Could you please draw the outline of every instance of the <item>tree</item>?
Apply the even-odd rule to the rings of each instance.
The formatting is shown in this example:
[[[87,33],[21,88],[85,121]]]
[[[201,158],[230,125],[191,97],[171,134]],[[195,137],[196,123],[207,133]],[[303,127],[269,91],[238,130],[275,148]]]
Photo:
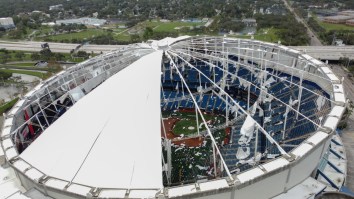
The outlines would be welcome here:
[[[25,54],[21,51],[19,51],[15,53],[15,57],[19,60],[23,60],[23,59],[25,56]]]
[[[62,61],[65,57],[63,54],[59,53],[55,53],[54,57],[56,58],[56,61]]]
[[[13,39],[21,39],[22,37],[22,35],[23,31],[19,29],[15,29],[17,30],[13,30],[8,33],[9,37]]]
[[[340,57],[339,62],[341,65],[348,68],[352,62],[353,64],[354,62],[354,60],[351,60],[347,57]]]
[[[150,27],[146,27],[143,35],[143,39],[146,41],[151,38],[152,38],[154,33],[152,28]]]
[[[11,58],[10,54],[0,54],[0,63],[4,64],[5,63]]]
[[[9,51],[5,48],[1,48],[0,51],[2,53],[9,54]]]
[[[31,54],[31,58],[34,62],[35,61],[40,59],[40,57],[39,53],[36,52]]]
[[[0,72],[0,79],[2,80],[6,80],[12,76],[12,74],[7,72],[1,71]]]
[[[128,21],[125,25],[129,28],[134,26],[140,22],[137,20],[130,20],[132,21]]]
[[[88,54],[86,51],[78,51],[77,54],[78,57],[88,58],[89,55]]]
[[[53,54],[52,53],[50,49],[43,49],[40,51],[41,59],[47,61],[48,61]]]
[[[130,37],[131,43],[139,43],[141,40],[140,36],[137,34],[132,34]]]

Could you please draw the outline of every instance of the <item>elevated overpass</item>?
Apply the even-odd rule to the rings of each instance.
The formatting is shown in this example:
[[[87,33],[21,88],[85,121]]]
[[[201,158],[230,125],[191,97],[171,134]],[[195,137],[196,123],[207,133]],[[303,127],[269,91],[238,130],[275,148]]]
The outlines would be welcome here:
[[[313,57],[322,60],[339,60],[339,58],[343,57],[347,57],[351,59],[354,59],[354,46],[290,46],[290,47],[308,54]]]
[[[322,60],[339,60],[340,57],[347,57],[354,60],[354,46],[290,46],[290,47],[308,54],[313,57]],[[21,41],[17,42],[5,41],[0,41],[0,49],[5,48],[9,50],[35,51],[39,52],[42,49],[40,45],[46,42],[37,42]],[[125,45],[94,45],[90,44],[88,45],[84,45],[79,49],[89,53],[93,52],[95,53],[108,52],[119,48]],[[76,48],[79,44],[65,43],[58,43],[48,42],[49,45],[52,52],[69,53],[71,50]]]
[[[1,48],[5,48],[8,50],[18,50],[25,51],[38,52],[42,50],[41,45],[41,44],[46,43],[48,43],[50,48],[52,52],[63,53],[70,53],[70,51],[76,48],[79,44],[65,43],[43,42],[37,42],[21,41],[17,42],[7,41],[0,41],[0,50]],[[121,47],[123,46],[117,45],[93,45],[89,44],[91,45],[85,45],[80,48],[80,49],[89,53],[94,52],[94,53],[107,52]]]

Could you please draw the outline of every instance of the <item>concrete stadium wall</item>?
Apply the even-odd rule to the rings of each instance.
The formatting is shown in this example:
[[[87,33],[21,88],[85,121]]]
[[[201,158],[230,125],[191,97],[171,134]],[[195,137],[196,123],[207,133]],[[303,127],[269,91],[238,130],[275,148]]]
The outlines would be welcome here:
[[[292,162],[287,166],[268,173],[245,183],[236,185],[223,189],[204,192],[199,192],[174,198],[191,198],[212,199],[216,198],[225,199],[234,199],[245,198],[249,199],[272,198],[290,189],[300,183],[308,177],[312,175],[310,174],[317,168],[317,164],[312,163],[319,161],[329,145],[331,134],[328,137],[315,147],[311,152],[306,154],[306,156]],[[87,198],[86,196],[72,193],[67,191],[49,187],[34,180],[28,178],[26,174],[16,169],[16,172],[23,186],[27,189],[35,188],[47,195],[54,198],[72,199],[77,198]]]

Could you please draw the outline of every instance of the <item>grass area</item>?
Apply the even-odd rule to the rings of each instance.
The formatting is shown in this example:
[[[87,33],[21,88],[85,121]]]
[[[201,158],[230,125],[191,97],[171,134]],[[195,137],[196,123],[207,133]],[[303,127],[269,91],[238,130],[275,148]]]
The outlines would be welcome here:
[[[354,31],[354,27],[352,26],[348,26],[344,24],[335,24],[323,22],[318,20],[319,25],[326,29],[327,31],[336,30],[350,30]]]
[[[197,132],[197,123],[195,119],[191,118],[184,118],[180,121],[176,122],[176,123],[173,129],[173,133],[177,135],[188,135],[193,134]],[[201,125],[200,121],[199,124],[199,131],[203,131],[206,129],[205,125]]]
[[[21,51],[23,52],[24,52],[24,57],[20,59],[19,59],[15,56],[16,52],[20,52],[20,51],[16,51],[8,50],[8,57],[7,62],[16,61],[31,61],[31,55],[32,53]],[[3,53],[4,55],[4,52],[0,52],[0,57]]]
[[[110,30],[114,31],[112,32],[119,33],[123,31],[127,29],[119,28],[114,28]]]
[[[200,22],[189,22],[173,21],[169,22],[151,21],[146,21],[142,24],[149,27],[152,27],[154,31],[159,32],[176,32],[178,31],[177,27],[191,27],[196,26],[203,25],[206,23]]]
[[[3,64],[5,65],[0,65],[1,68],[8,69],[26,70],[34,70],[48,72],[55,72],[55,68],[45,67],[39,67],[31,66],[33,67],[27,66],[17,66],[13,65],[9,64],[11,65]]]
[[[0,71],[9,73],[13,73],[24,74],[38,77],[43,79],[46,78],[47,74],[46,74],[39,72],[34,71],[22,70],[18,70],[4,69],[0,69]]]
[[[207,172],[209,171],[211,164],[210,164],[213,151],[212,148],[212,142],[209,136],[204,139],[205,143],[199,147],[184,147],[173,145],[171,149],[172,151],[171,156],[172,154],[172,172],[171,177],[173,182],[189,181],[194,180],[196,175],[202,176],[206,176],[210,175]],[[216,142],[220,145],[225,138],[225,134],[224,130],[220,130],[213,133],[213,138],[214,136]],[[167,154],[164,155],[166,158]]]
[[[1,106],[0,107],[0,113],[1,115],[6,112],[10,110],[15,104],[19,99],[20,98],[16,98],[8,102]]]
[[[354,27],[353,26],[349,26],[344,24],[337,24],[327,23],[320,20],[317,15],[313,14],[312,13],[312,17],[317,21],[317,23],[327,31],[336,30],[354,30]]]
[[[118,34],[114,35],[114,37],[116,40],[123,41],[130,41],[131,37],[129,34],[125,33],[120,33],[122,34]]]
[[[69,33],[54,35],[52,35],[44,37],[39,37],[35,39],[37,40],[50,39],[53,41],[58,41],[66,40],[79,39],[77,40],[89,39],[95,36],[97,36],[102,35],[107,33],[107,31],[100,29],[86,29],[88,30],[83,30],[79,32]]]
[[[8,64],[12,66],[27,67],[34,67],[34,65],[35,63],[24,62],[22,63],[10,63]]]
[[[35,36],[45,35],[48,34],[53,31],[53,28],[48,26],[41,26],[40,29],[35,32]]]
[[[277,33],[277,29],[273,28],[268,28],[270,29],[262,29],[258,30],[254,36],[254,39],[257,40],[274,43],[278,42],[281,39],[277,36],[276,31]],[[230,35],[231,37],[235,37],[245,39],[251,39],[252,36],[250,35]]]
[[[67,58],[66,61],[70,62],[79,63],[85,61],[86,59],[81,57],[73,58],[71,56]]]
[[[269,28],[271,29],[262,29],[258,31],[257,32],[255,36],[253,37],[257,40],[259,40],[269,42],[278,42],[280,40],[278,36],[276,35],[277,29],[273,28]]]
[[[12,68],[27,69],[24,67],[35,67],[34,64],[34,62],[36,62],[43,59],[40,58],[39,60],[32,60],[31,55],[36,52],[22,51],[21,52],[24,52],[24,56],[21,60],[15,57],[16,52],[20,52],[20,51],[16,51],[8,50],[9,59],[4,63],[2,67],[5,65],[10,66],[8,67],[15,66]],[[79,63],[86,60],[85,58],[72,58],[71,54],[69,53],[59,53],[65,56],[63,58],[61,61],[65,61]],[[10,63],[12,62],[16,62],[18,61],[24,62],[22,63]],[[37,68],[33,69],[33,68],[30,70],[37,70]],[[3,52],[0,52],[0,57],[2,53],[3,55]],[[40,69],[38,68],[38,70],[42,70]],[[95,53],[94,56],[96,56]],[[1,58],[0,60],[1,62]]]
[[[102,26],[102,29],[109,30],[113,31],[114,33],[118,33],[123,31],[127,29],[128,28],[118,28],[118,24],[110,24],[112,25],[108,25]]]
[[[176,122],[176,123],[173,129],[173,133],[177,135],[188,135],[195,134],[197,131],[197,124],[196,117],[195,113],[191,113],[179,112],[172,116],[182,119],[180,121]],[[225,120],[223,117],[209,114],[202,113],[206,121],[211,121],[210,125],[216,125],[221,123]],[[198,115],[198,117],[199,131],[203,131],[207,129],[206,128],[200,115]]]

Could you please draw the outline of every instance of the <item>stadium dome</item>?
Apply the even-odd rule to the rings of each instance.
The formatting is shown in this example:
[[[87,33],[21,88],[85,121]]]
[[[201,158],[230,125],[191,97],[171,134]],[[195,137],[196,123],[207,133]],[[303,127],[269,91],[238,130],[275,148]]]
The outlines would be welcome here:
[[[272,198],[286,192],[311,176],[328,147],[331,138],[345,110],[346,100],[341,82],[324,63],[300,52],[281,45],[251,40],[221,37],[192,37],[184,36],[128,46],[90,59],[74,66],[42,82],[22,98],[6,116],[1,136],[1,143],[7,161],[15,171],[23,187],[27,190],[34,188],[53,198],[176,198],[180,197],[195,198]]]

